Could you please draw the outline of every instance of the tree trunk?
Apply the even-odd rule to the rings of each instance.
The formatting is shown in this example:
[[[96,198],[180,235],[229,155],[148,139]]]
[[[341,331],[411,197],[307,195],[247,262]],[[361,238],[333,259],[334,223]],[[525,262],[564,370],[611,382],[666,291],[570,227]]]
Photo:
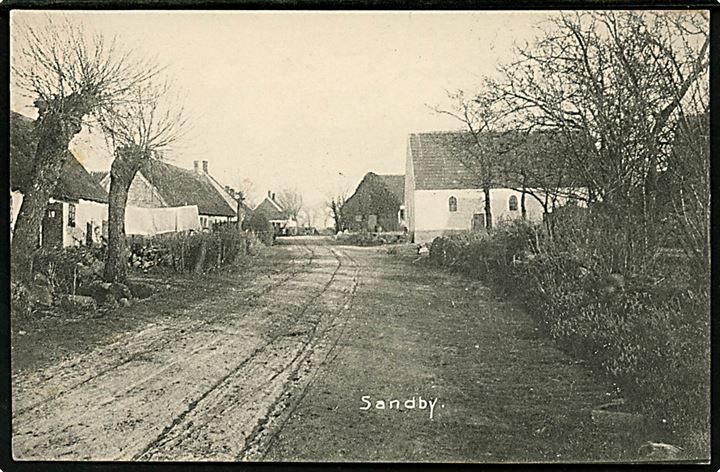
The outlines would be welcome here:
[[[485,199],[484,209],[486,217],[486,228],[490,230],[493,226],[493,223],[491,207],[490,192],[490,187],[486,184],[483,188]]]
[[[523,220],[527,220],[526,198],[526,180],[524,176],[523,181],[521,195],[521,216]]]
[[[68,146],[73,137],[81,131],[82,119],[89,110],[83,96],[71,95],[58,103],[44,104],[40,107],[40,117],[37,121],[35,131],[39,137],[33,160],[31,181],[25,190],[22,203],[15,223],[11,245],[11,272],[14,279],[27,281],[32,277],[31,268],[34,254],[39,244],[39,238],[42,222],[48,202],[54,191],[69,153]]]
[[[127,283],[128,256],[125,227],[125,217],[129,188],[140,167],[142,160],[141,154],[125,150],[118,150],[111,167],[111,176],[109,198],[108,245],[103,278],[107,282],[114,282]]]
[[[76,132],[74,128],[66,125],[59,113],[48,113],[38,121],[36,131],[40,136],[34,157],[31,181],[25,190],[22,203],[15,224],[11,246],[11,267],[13,278],[17,280],[29,280],[32,276],[30,269],[34,254],[39,245],[39,238],[42,222],[48,202],[54,191],[61,174],[63,166],[68,156],[68,144]]]

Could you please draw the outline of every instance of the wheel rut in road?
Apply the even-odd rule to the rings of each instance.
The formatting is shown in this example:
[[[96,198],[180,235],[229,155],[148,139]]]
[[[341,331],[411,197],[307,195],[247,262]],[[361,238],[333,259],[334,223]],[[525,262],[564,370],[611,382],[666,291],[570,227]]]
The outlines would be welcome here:
[[[13,453],[19,459],[164,460],[215,460],[244,458],[252,452],[262,449],[259,445],[277,423],[284,409],[291,406],[336,343],[357,285],[359,269],[351,258],[327,246],[315,246],[304,249],[303,262],[287,274],[268,277],[254,285],[249,293],[240,293],[240,306],[236,306],[238,294],[232,293],[187,309],[189,315],[215,313],[209,316],[147,326],[75,360],[64,362],[14,380]]]
[[[351,259],[330,248],[338,263],[329,280],[294,314],[293,321],[259,347],[247,358],[209,390],[197,403],[183,413],[144,451],[133,458],[140,460],[195,460],[209,458],[216,460],[251,460],[264,446],[272,431],[281,427],[285,411],[298,401],[301,394],[322,365],[323,353],[327,352],[336,344],[340,317],[346,312],[357,285],[359,268]],[[346,261],[351,261],[353,265],[348,268]]]

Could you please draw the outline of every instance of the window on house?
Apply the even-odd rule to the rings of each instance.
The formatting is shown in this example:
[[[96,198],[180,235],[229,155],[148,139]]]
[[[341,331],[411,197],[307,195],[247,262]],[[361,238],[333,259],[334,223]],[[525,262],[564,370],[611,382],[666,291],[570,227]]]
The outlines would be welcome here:
[[[405,219],[405,209],[400,209],[399,214],[399,218],[401,219]]]
[[[509,210],[512,211],[517,211],[518,209],[518,200],[516,196],[512,194],[509,198]]]
[[[76,225],[76,205],[72,203],[68,205],[68,226],[71,227],[75,227]]]
[[[456,197],[452,196],[449,199],[448,204],[450,213],[451,212],[456,212],[457,210],[457,201]]]

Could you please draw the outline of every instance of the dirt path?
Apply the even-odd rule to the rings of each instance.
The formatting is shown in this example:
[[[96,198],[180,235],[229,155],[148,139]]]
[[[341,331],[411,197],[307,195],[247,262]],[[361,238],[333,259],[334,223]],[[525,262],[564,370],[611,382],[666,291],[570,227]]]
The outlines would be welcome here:
[[[353,296],[357,279],[357,268],[353,260],[330,246],[279,248],[295,252],[299,269],[262,280],[248,290],[232,291],[186,308],[184,317],[148,324],[135,331],[122,334],[111,344],[100,346],[88,353],[39,370],[15,375],[13,386],[13,453],[17,459],[161,460],[234,460],[242,457],[263,434],[260,425],[272,414],[280,412],[284,393],[293,389],[302,390],[316,366],[332,349],[347,317],[347,304]]]
[[[271,460],[453,461],[596,460],[628,459],[636,446],[627,432],[604,431],[589,421],[589,408],[609,399],[608,388],[593,381],[587,372],[540,337],[525,314],[499,299],[480,300],[465,280],[386,254],[384,249],[331,246],[317,240],[297,239],[294,244],[275,247],[287,257],[285,269],[230,288],[226,287],[170,313],[161,312],[103,344],[65,360],[15,372],[13,380],[13,453],[17,459],[130,460]],[[403,401],[417,396],[435,402],[432,420],[427,409],[407,408]],[[402,408],[374,409],[378,399],[401,399]],[[148,303],[146,310],[160,310],[162,303]],[[363,395],[374,407],[363,411]]]

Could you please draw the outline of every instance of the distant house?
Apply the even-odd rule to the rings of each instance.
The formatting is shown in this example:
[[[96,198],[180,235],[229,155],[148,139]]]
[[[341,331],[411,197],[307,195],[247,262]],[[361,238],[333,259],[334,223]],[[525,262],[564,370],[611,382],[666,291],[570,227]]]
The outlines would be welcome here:
[[[297,234],[297,221],[289,215],[287,211],[275,198],[275,193],[268,191],[267,197],[260,202],[253,211],[264,215],[269,220],[273,227],[276,235]]]
[[[347,227],[351,231],[396,231],[406,229],[404,198],[405,175],[381,175],[369,172],[363,178],[352,195],[344,203],[341,211]]]
[[[157,159],[152,159],[137,174],[130,187],[128,195],[128,206],[144,208],[151,208],[197,206],[200,220],[200,226],[204,229],[210,229],[214,223],[233,221],[237,218],[236,210],[237,204],[220,184],[209,175],[207,161],[203,161],[201,168],[199,160],[194,162],[194,170],[184,169]],[[110,186],[110,173],[98,174],[100,185],[109,192]]]
[[[67,151],[68,155],[62,169],[58,183],[49,201],[41,226],[40,245],[48,247],[62,247],[100,241],[103,225],[107,223],[107,208],[108,194],[93,178],[71,152]],[[11,192],[10,207],[10,225],[13,230],[25,194],[30,184],[37,139],[34,135],[35,121],[15,112],[10,113],[10,187]]]
[[[470,152],[475,140],[469,132],[459,131],[443,131],[410,134],[408,141],[405,182],[405,202],[408,227],[414,242],[422,243],[432,241],[435,237],[455,232],[474,230],[484,230],[486,226],[485,195],[478,182],[479,178],[470,168],[468,164],[472,159]],[[490,192],[490,202],[493,221],[498,222],[522,218],[521,207],[522,192],[512,185],[510,176],[503,174],[502,170],[495,169],[495,175]],[[544,213],[542,205],[535,198],[525,198],[526,219],[537,222],[542,221]],[[568,198],[560,198],[560,205]]]

